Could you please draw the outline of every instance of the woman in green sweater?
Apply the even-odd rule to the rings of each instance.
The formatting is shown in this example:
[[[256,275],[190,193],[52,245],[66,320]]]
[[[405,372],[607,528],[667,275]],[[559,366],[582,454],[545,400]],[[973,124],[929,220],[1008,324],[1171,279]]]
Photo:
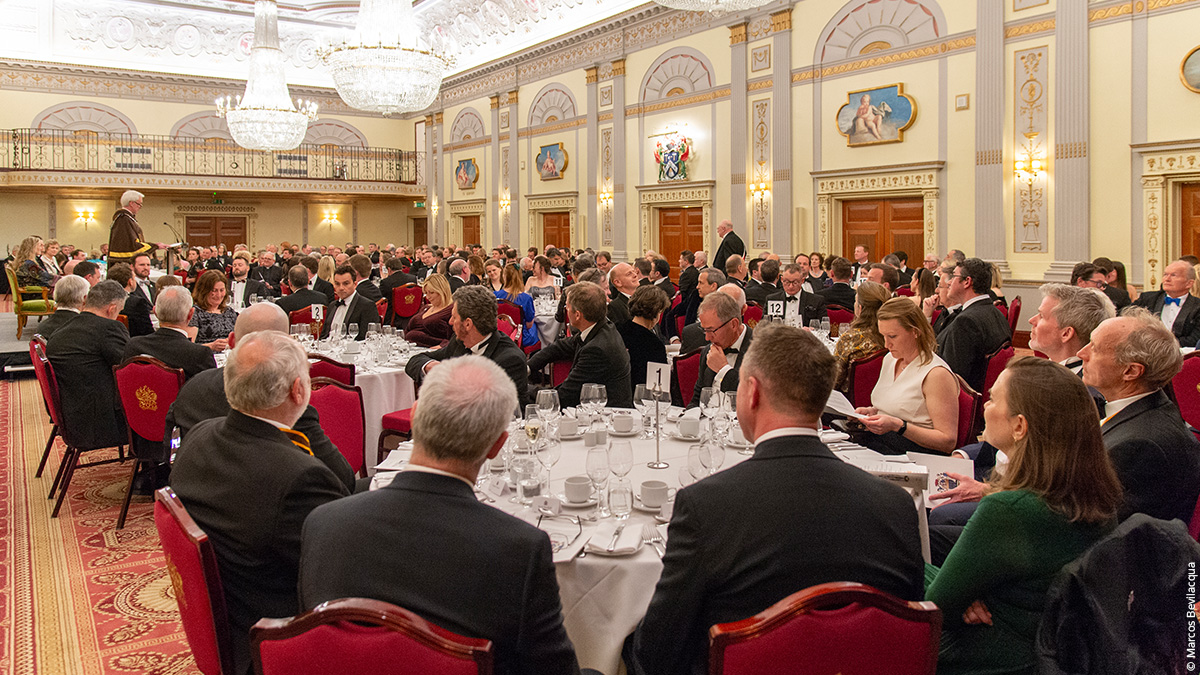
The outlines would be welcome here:
[[[985,440],[1005,452],[1010,459],[995,479],[940,569],[929,564],[926,571],[926,598],[943,610],[944,624],[938,667],[939,675],[967,674],[1033,673],[1035,668],[1034,640],[1049,587],[1060,570],[1113,528],[1123,492],[1102,441],[1095,405],[1078,376],[1050,360],[1027,357],[1012,361],[993,386],[990,400],[985,406]]]

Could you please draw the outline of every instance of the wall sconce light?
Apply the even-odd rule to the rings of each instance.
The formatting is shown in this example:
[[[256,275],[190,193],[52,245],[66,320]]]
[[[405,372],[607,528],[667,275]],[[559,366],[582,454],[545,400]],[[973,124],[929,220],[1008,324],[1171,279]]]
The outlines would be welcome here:
[[[762,201],[768,196],[770,191],[768,184],[764,181],[756,183],[751,183],[750,186],[752,197],[757,200]]]
[[[598,199],[599,203],[602,207],[611,208],[613,201],[613,193],[607,189],[598,194]]]
[[[431,214],[435,220],[439,210],[439,204],[436,196],[431,200],[430,207]]]
[[[1017,159],[1014,163],[1014,172],[1017,180],[1030,185],[1045,173],[1044,165],[1041,159],[1033,158],[1028,158],[1024,159]]]
[[[510,192],[506,191],[500,195],[499,202],[500,210],[506,213],[508,213],[511,207],[511,198],[509,193]]]
[[[89,224],[95,224],[95,212],[82,209],[77,209],[77,221],[82,221],[86,231]]]
[[[321,222],[322,225],[328,225],[331,231],[335,224],[340,225],[340,222],[337,211],[332,209],[324,211],[324,218]]]

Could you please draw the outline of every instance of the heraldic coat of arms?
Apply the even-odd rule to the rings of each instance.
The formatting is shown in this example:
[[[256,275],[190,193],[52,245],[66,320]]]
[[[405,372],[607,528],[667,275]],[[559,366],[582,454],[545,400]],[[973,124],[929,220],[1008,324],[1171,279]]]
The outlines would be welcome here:
[[[691,140],[680,134],[675,134],[668,137],[665,142],[658,142],[654,153],[654,158],[659,167],[658,182],[683,181],[688,180],[687,163],[690,157]]]

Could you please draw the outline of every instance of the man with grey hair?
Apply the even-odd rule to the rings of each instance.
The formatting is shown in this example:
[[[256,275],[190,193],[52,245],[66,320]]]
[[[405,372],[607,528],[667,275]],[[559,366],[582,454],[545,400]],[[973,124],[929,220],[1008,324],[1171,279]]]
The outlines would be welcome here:
[[[685,326],[696,322],[699,308],[704,298],[715,291],[727,282],[724,272],[712,267],[707,267],[700,271],[697,278],[696,293],[691,296],[691,301],[684,310]]]
[[[1134,301],[1133,305],[1145,308],[1161,319],[1163,323],[1176,337],[1180,347],[1196,347],[1200,339],[1200,299],[1190,293],[1196,281],[1196,272],[1194,267],[1186,261],[1178,260],[1164,267],[1161,285],[1162,290],[1145,292]]]
[[[127,190],[122,195],[120,201],[121,207],[114,212],[108,243],[108,263],[123,262],[132,264],[135,254],[149,251],[154,248],[164,248],[163,244],[151,244],[146,242],[143,232],[136,220],[136,216],[143,206],[144,194],[133,190]]]
[[[467,261],[460,258],[455,258],[449,265],[449,282],[451,287],[451,291],[454,292],[467,285],[469,278],[469,267]]]
[[[681,346],[680,353],[687,354],[707,343],[707,338],[699,322],[685,325],[681,335],[678,340]],[[729,295],[737,301],[740,311],[744,313],[747,305],[745,291],[734,283],[726,283],[713,292]]]
[[[205,346],[192,342],[188,335],[187,328],[194,312],[194,306],[191,295],[184,286],[171,286],[159,293],[154,308],[159,321],[159,328],[152,333],[131,338],[125,348],[123,358],[127,359],[134,356],[147,355],[161,360],[169,367],[183,369],[186,377],[190,378],[205,370],[217,367],[212,350]]]
[[[506,335],[497,329],[497,300],[491,292],[482,286],[465,286],[454,293],[450,322],[454,335],[446,346],[412,356],[404,370],[419,387],[428,373],[441,362],[471,354],[480,355],[496,363],[508,374],[518,393],[519,410],[523,411],[527,402],[528,371],[524,352]]]
[[[709,349],[703,353],[703,365],[688,406],[695,407],[699,405],[701,389],[714,386],[724,393],[737,391],[740,368],[753,336],[753,331],[742,323],[742,309],[737,300],[731,296],[723,293],[711,293],[701,302],[698,314],[698,322],[703,333],[710,341]]]
[[[56,305],[56,310],[54,314],[37,324],[34,332],[47,340],[60,328],[79,315],[84,305],[86,298],[91,287],[87,279],[80,276],[69,274],[61,277],[54,287],[53,297]]]
[[[1059,283],[1047,283],[1040,288],[1043,298],[1035,315],[1030,318],[1030,348],[1043,353],[1050,359],[1063,365],[1079,375],[1082,369],[1082,360],[1077,354],[1091,339],[1091,332],[1102,322],[1117,315],[1112,302],[1102,293],[1094,289],[1071,286]]]
[[[213,540],[228,613],[235,673],[250,671],[249,629],[262,617],[285,617],[295,614],[299,605],[297,592],[301,531],[305,519],[314,508],[348,495],[347,487],[313,454],[307,436],[291,428],[309,406],[310,387],[308,359],[303,349],[284,332],[268,330],[242,337],[230,352],[224,370],[224,392],[232,410],[225,416],[199,422],[183,440],[171,470],[170,484],[199,527]]]
[[[639,285],[639,276],[636,267],[628,263],[620,263],[613,266],[609,275],[610,282],[615,293],[612,293],[612,298],[607,311],[607,318],[615,326],[620,326],[633,318],[629,308],[629,301]]]
[[[706,251],[698,250],[694,254],[694,266],[698,271],[702,271],[708,267]]]
[[[732,255],[745,256],[746,250],[744,242],[734,230],[731,220],[721,220],[716,229],[717,236],[722,238],[713,258],[713,267],[722,271],[726,270],[727,259]]]
[[[311,513],[304,527],[299,584],[301,609],[309,609],[327,601],[348,596],[366,597],[396,604],[447,630],[492,641],[496,673],[560,675],[580,672],[573,647],[564,627],[550,541],[546,533],[479,500],[473,495],[474,482],[484,462],[498,454],[507,439],[506,429],[518,398],[510,379],[500,367],[482,356],[468,355],[445,362],[429,372],[413,412],[413,449],[408,467],[383,488],[321,506]]]

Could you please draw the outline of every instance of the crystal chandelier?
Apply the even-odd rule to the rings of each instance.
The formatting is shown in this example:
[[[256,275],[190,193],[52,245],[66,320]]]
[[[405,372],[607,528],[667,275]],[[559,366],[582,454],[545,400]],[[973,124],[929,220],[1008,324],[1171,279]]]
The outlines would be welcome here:
[[[256,0],[254,9],[255,21],[254,43],[249,56],[250,72],[244,95],[234,100],[227,96],[216,100],[218,116],[225,118],[232,137],[239,146],[249,149],[273,151],[294,149],[303,141],[309,121],[317,118],[316,103],[297,100],[295,104],[291,101],[284,73],[284,56],[278,45],[277,8],[275,0]]]
[[[767,4],[773,0],[655,0],[659,4],[671,8],[685,11],[708,12],[719,15],[756,8]]]
[[[432,104],[438,93],[443,76],[453,65],[453,59],[441,50],[433,48],[421,37],[410,0],[361,0],[355,31],[345,41],[322,50],[321,56],[332,73],[339,96],[353,108],[380,113],[384,115],[420,111]]]

